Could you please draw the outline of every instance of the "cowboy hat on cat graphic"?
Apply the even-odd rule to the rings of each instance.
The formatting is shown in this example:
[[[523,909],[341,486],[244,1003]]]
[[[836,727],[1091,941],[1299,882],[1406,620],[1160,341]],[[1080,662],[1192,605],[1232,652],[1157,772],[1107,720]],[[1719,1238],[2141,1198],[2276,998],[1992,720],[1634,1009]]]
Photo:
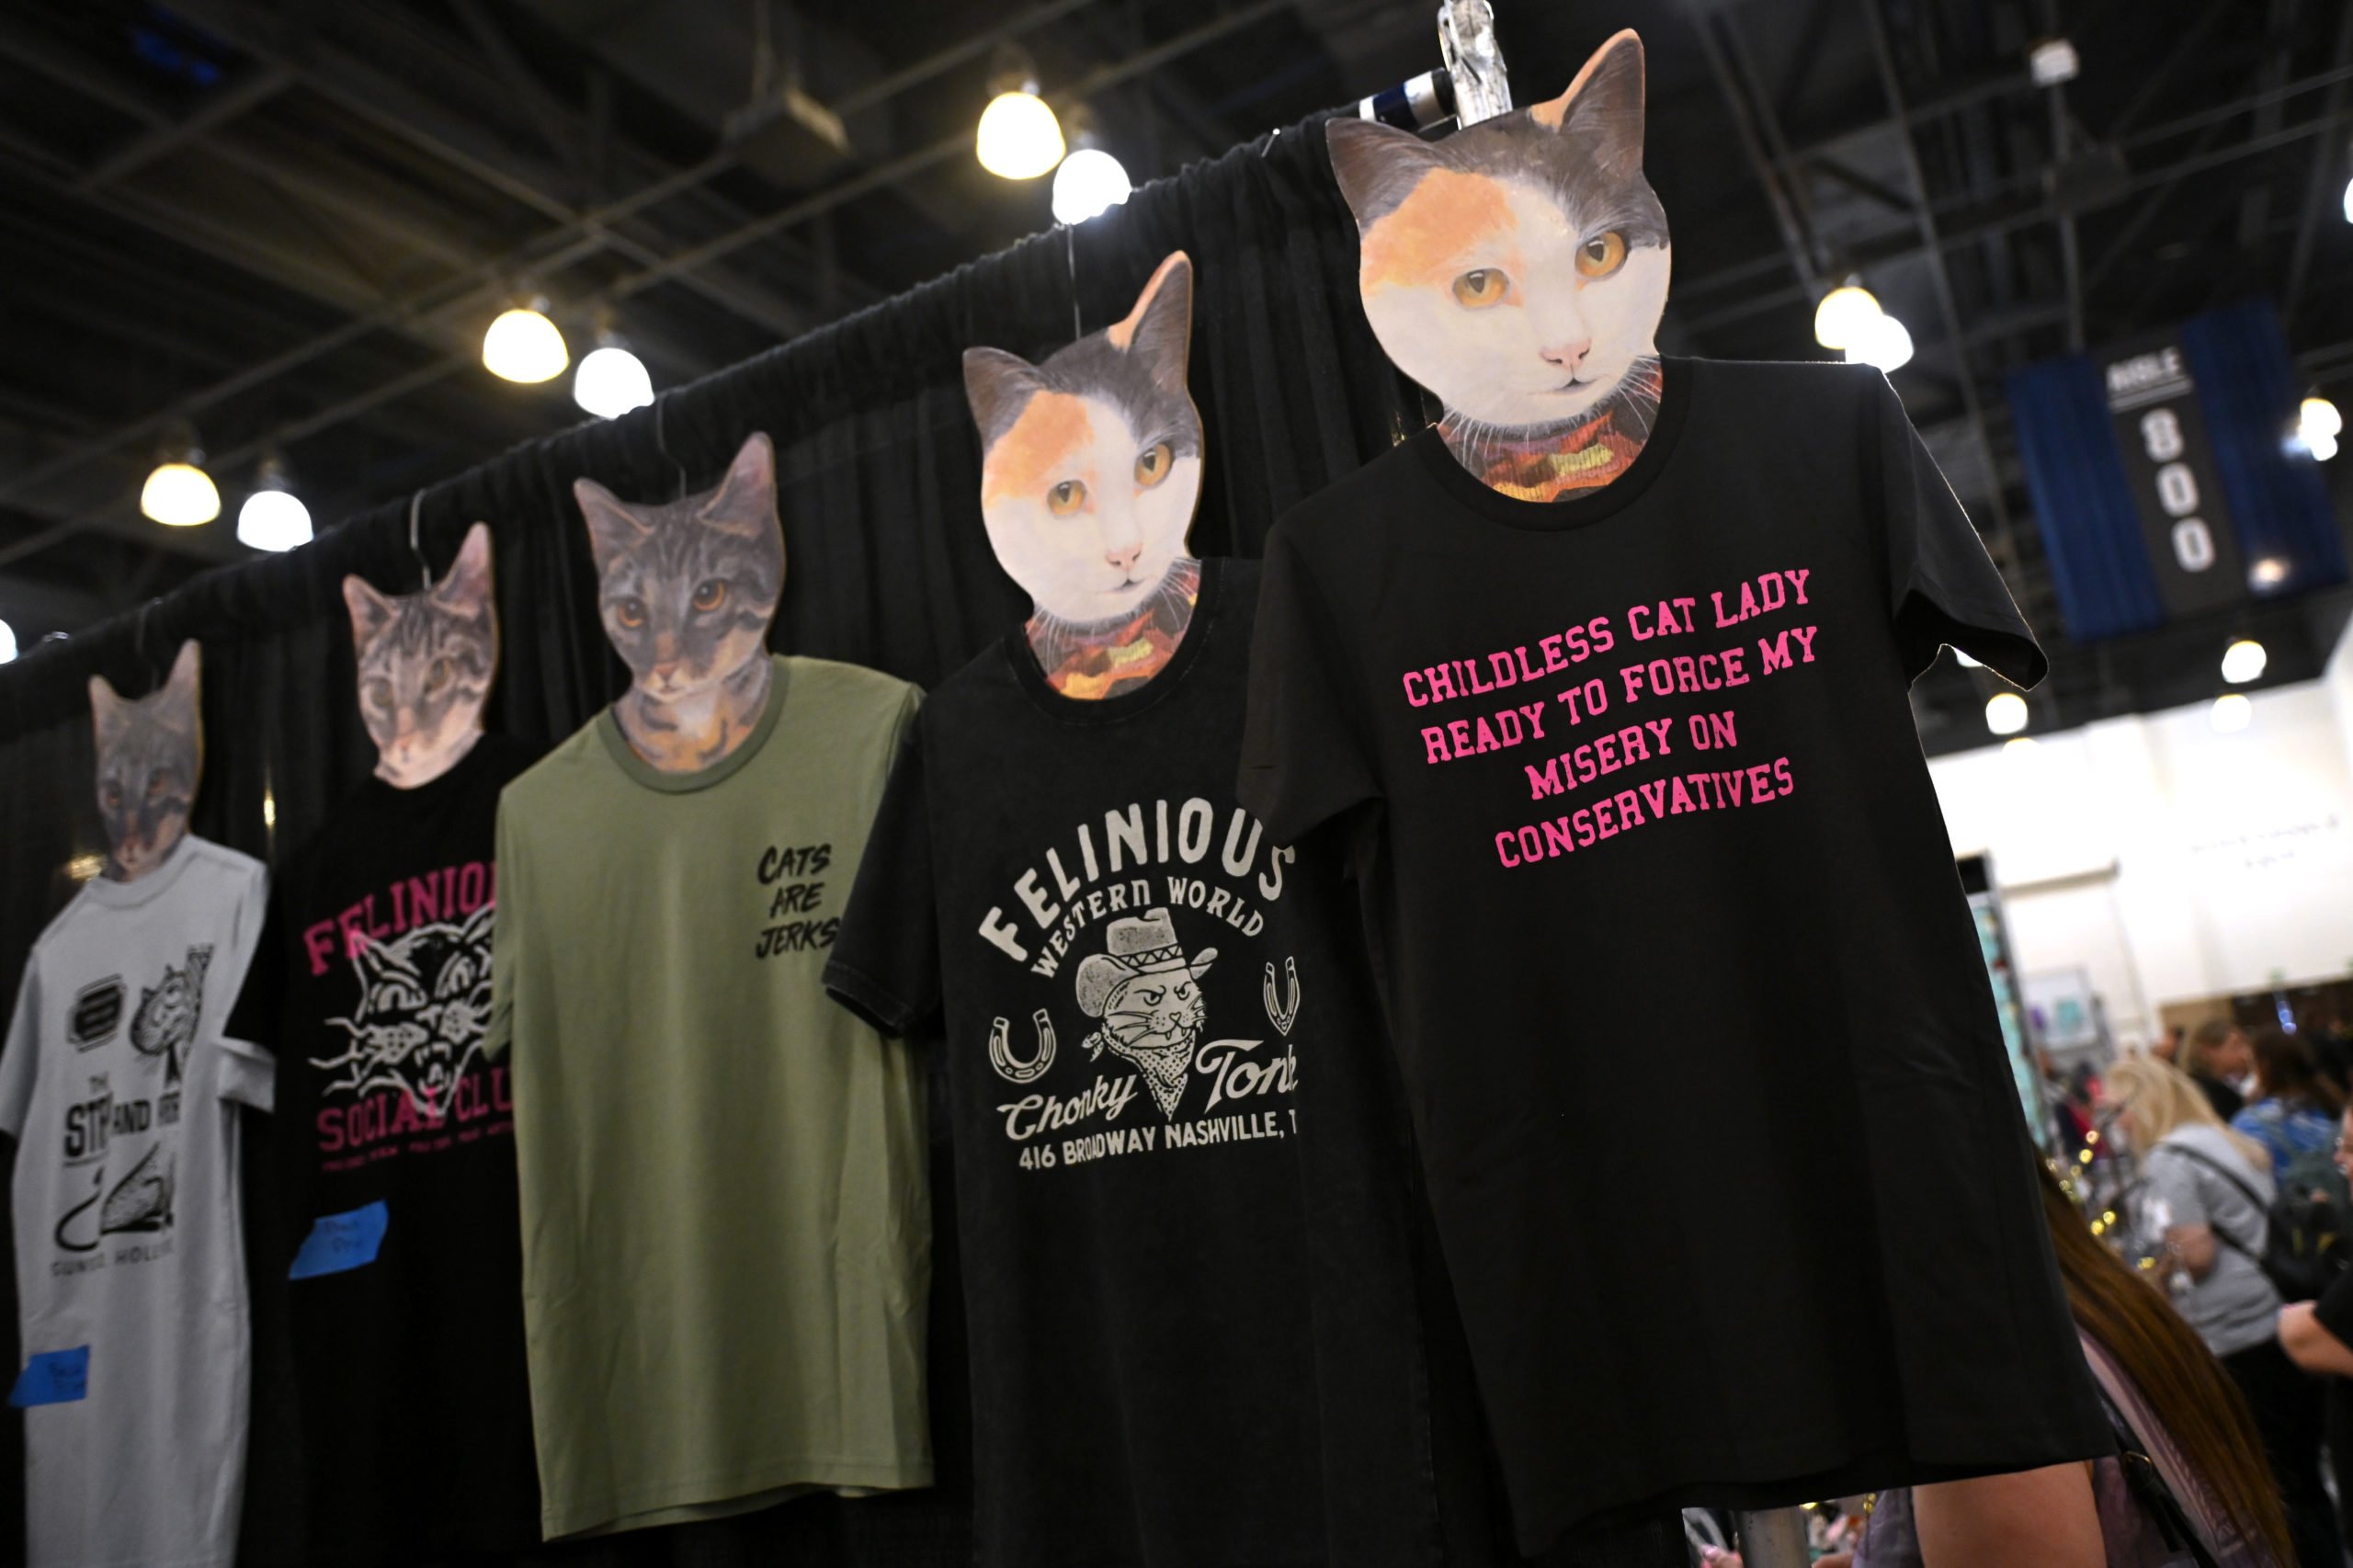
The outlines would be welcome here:
[[[1154,908],[1141,915],[1113,919],[1106,929],[1106,953],[1088,955],[1079,966],[1075,977],[1076,996],[1082,1011],[1090,1017],[1102,1018],[1111,1002],[1129,981],[1154,975],[1185,974],[1196,982],[1205,975],[1217,955],[1215,948],[1204,949],[1197,958],[1188,960],[1175,933],[1168,909]]]

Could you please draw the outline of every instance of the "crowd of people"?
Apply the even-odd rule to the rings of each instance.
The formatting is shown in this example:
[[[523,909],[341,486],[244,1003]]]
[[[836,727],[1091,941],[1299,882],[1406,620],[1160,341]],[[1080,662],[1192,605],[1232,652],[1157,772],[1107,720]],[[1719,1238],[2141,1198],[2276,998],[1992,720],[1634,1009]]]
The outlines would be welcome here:
[[[2067,1299],[2117,1437],[2117,1456],[2092,1463],[1949,1483],[1849,1500],[1817,1568],[2347,1568],[2353,1532],[2353,1050],[2331,1024],[2314,1018],[2295,1030],[2209,1021],[2097,1070],[2046,1072],[2058,1158],[2044,1165],[2044,1210]]]

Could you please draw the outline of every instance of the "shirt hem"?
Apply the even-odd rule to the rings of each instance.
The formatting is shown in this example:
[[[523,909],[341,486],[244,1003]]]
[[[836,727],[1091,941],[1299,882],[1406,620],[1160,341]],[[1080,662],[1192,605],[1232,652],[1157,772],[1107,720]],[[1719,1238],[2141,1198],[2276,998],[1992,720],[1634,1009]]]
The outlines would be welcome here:
[[[631,1528],[625,1522],[640,1516],[673,1509],[721,1506],[761,1494],[796,1487],[824,1488],[856,1487],[887,1491],[915,1490],[934,1484],[932,1461],[786,1458],[753,1469],[671,1478],[624,1493],[562,1508],[547,1507],[541,1511],[542,1539],[550,1541],[594,1531],[607,1532]]]

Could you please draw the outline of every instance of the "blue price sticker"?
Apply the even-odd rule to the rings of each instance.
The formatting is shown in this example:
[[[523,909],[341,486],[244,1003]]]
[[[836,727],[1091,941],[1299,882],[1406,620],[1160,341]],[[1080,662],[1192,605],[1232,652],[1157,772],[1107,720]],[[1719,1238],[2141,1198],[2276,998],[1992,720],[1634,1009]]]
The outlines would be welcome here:
[[[301,1247],[289,1273],[290,1279],[301,1279],[355,1269],[375,1262],[388,1226],[388,1207],[380,1199],[355,1210],[318,1217]]]
[[[8,1403],[18,1408],[81,1401],[86,1398],[90,1349],[87,1346],[31,1356],[12,1389]]]

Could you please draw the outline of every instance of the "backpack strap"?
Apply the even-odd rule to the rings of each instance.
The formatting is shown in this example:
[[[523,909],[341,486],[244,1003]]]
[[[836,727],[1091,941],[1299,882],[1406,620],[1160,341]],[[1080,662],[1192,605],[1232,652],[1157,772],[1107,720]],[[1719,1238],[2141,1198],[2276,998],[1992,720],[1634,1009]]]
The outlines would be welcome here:
[[[2222,1177],[2249,1200],[2268,1224],[2270,1206],[2253,1187],[2219,1162],[2189,1147],[2166,1142],[2151,1153],[2174,1153],[2188,1158]],[[2210,1222],[2209,1229],[2220,1239],[2242,1255],[2261,1266],[2262,1256],[2233,1235],[2222,1224]]]

